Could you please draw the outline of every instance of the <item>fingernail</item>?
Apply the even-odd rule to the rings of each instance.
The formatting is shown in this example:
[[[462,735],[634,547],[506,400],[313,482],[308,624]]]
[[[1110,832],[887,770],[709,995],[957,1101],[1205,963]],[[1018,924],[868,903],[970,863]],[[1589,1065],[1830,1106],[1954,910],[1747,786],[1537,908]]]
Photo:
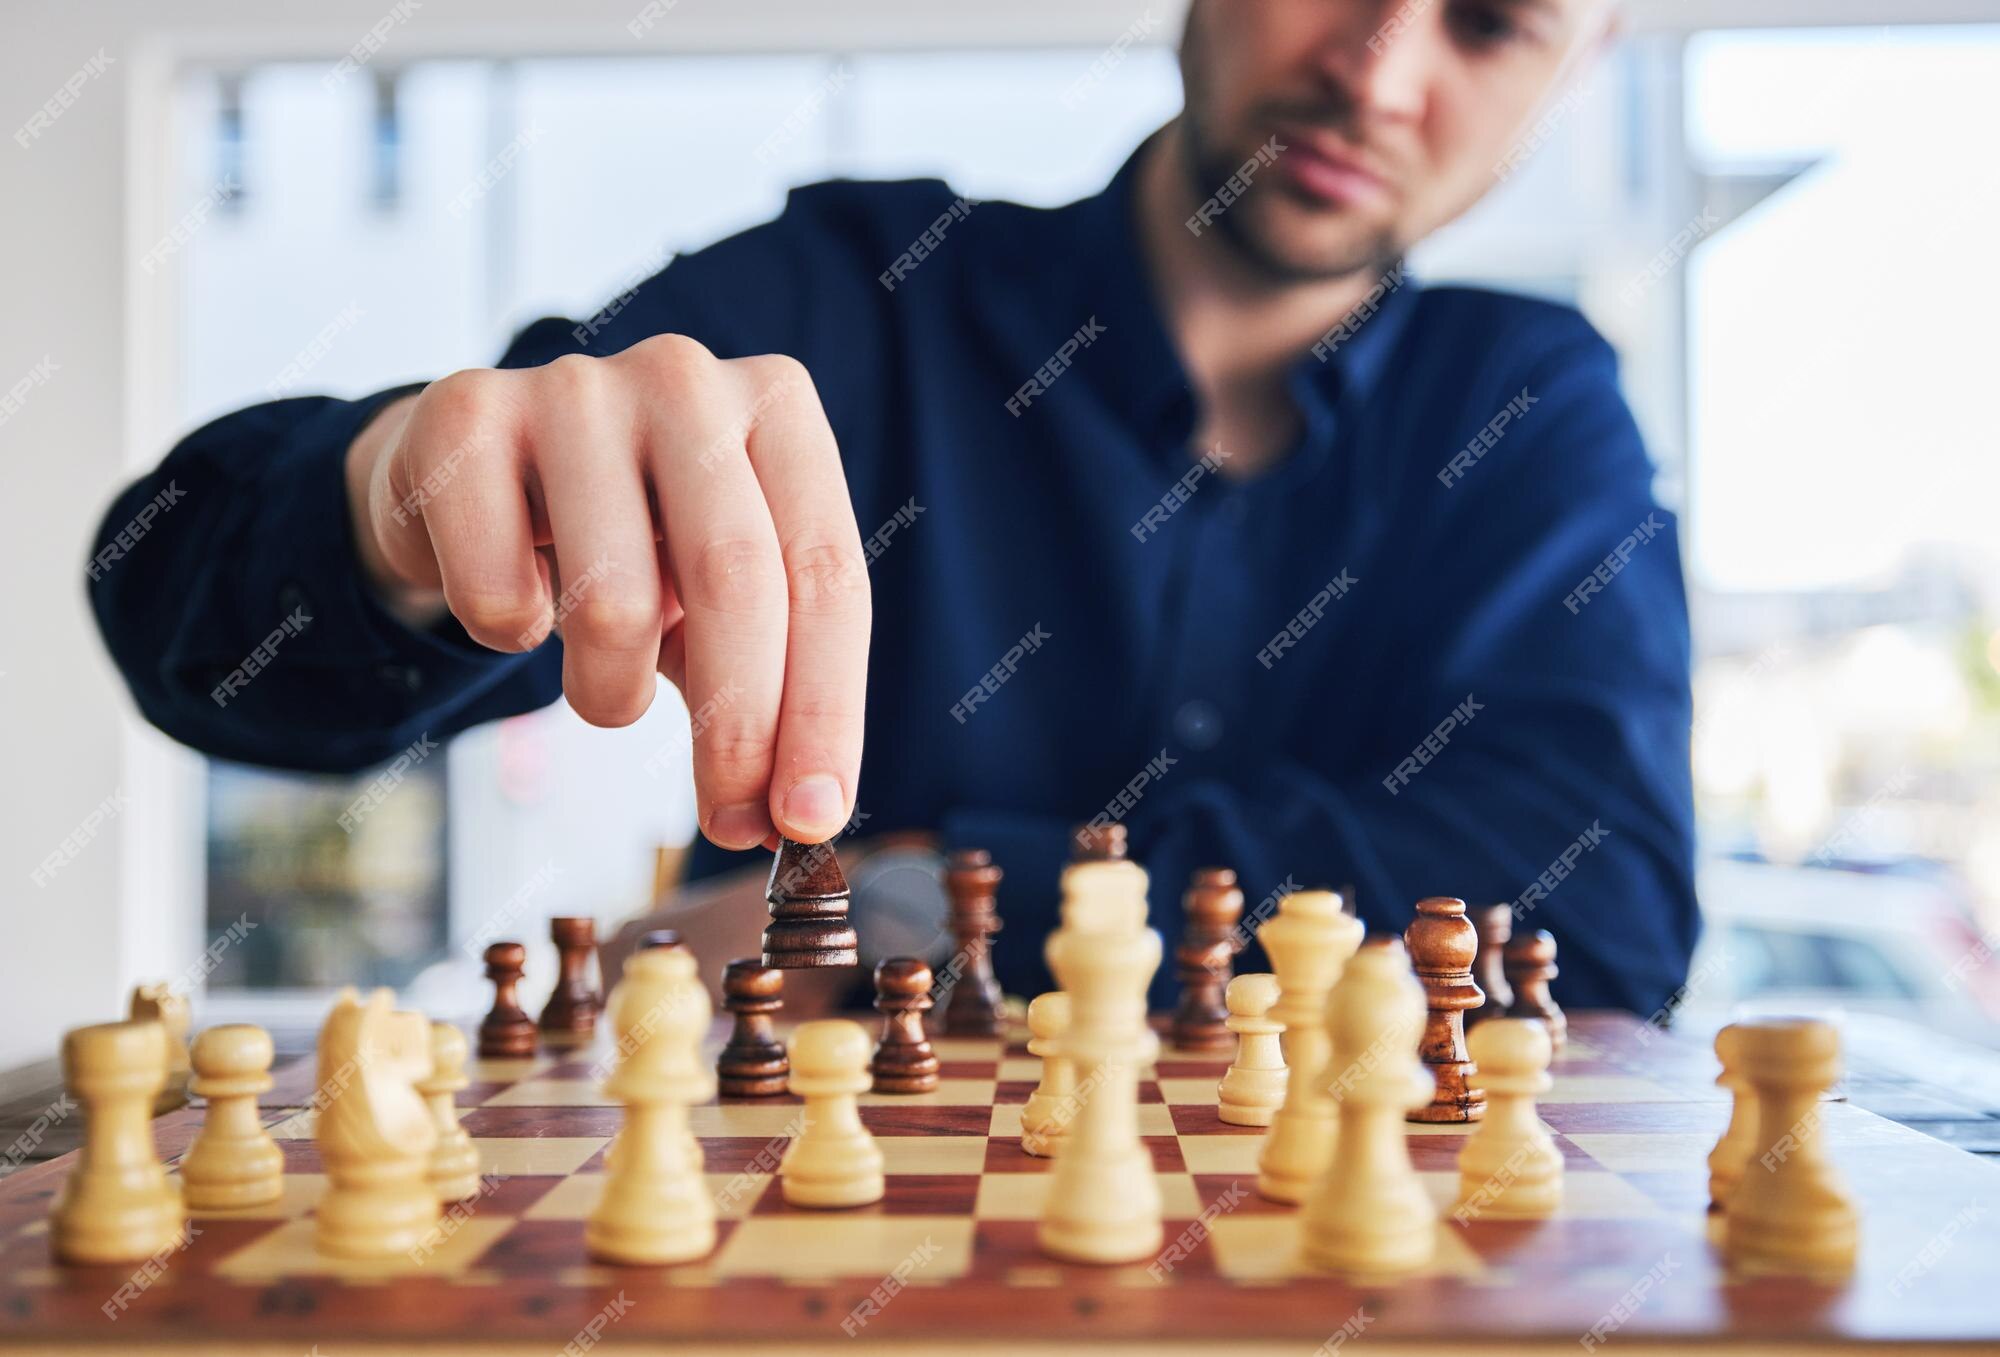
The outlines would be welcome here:
[[[831,775],[815,774],[801,779],[792,785],[784,799],[784,818],[795,837],[808,837],[816,841],[830,836],[840,828],[845,816],[844,797],[840,783]]]
[[[721,847],[732,849],[747,849],[759,844],[771,833],[772,827],[766,806],[759,801],[718,807],[711,814],[708,825],[708,837]]]

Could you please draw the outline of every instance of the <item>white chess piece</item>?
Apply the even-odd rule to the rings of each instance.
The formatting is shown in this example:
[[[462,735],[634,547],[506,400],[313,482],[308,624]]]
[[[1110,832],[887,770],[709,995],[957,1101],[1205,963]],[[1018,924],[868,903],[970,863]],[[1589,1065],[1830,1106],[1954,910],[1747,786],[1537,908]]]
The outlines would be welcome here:
[[[1333,1051],[1326,1086],[1341,1119],[1333,1159],[1302,1210],[1302,1255],[1308,1266],[1362,1278],[1392,1278],[1422,1269],[1434,1255],[1436,1228],[1435,1211],[1414,1169],[1405,1140],[1404,1114],[1429,1102],[1436,1081],[1417,1055],[1428,1012],[1424,993],[1399,939],[1385,938],[1364,945],[1349,962],[1328,1003],[1326,1025]]]
[[[476,1196],[480,1189],[480,1162],[476,1147],[460,1122],[453,1095],[470,1084],[465,1070],[469,1046],[463,1033],[450,1023],[436,1022],[431,1025],[432,1071],[415,1085],[425,1099],[438,1134],[430,1159],[428,1177],[441,1203],[459,1202]]]
[[[167,1041],[167,1078],[165,1086],[155,1101],[156,1114],[180,1108],[186,1102],[192,1070],[190,1048],[191,1012],[187,999],[163,982],[150,982],[136,986],[130,998],[128,1016],[131,1021],[157,1021],[165,1029]]]
[[[1738,1024],[1743,1071],[1758,1099],[1756,1146],[1761,1148],[1727,1199],[1724,1221],[1724,1254],[1732,1268],[1742,1273],[1792,1275],[1828,1280],[1844,1277],[1854,1269],[1858,1245],[1858,1222],[1855,1206],[1824,1149],[1820,1097],[1837,1081],[1840,1067],[1839,1033],[1828,1023],[1804,1019],[1773,1019]]]
[[[690,1133],[688,1107],[715,1095],[715,1075],[699,1051],[713,1010],[692,953],[680,947],[641,951],[628,960],[607,1011],[620,1058],[604,1089],[624,1107],[624,1121],[599,1201],[587,1220],[585,1236],[591,1256],[615,1263],[660,1264],[690,1261],[712,1251],[716,1237],[714,1202],[706,1186],[700,1147]]]
[[[65,1262],[84,1264],[139,1263],[178,1245],[185,1233],[185,1210],[181,1199],[156,1156],[150,1120],[154,1103],[167,1077],[167,1033],[159,1022],[147,1021],[103,1024],[72,1030],[64,1040],[62,1054],[66,1085],[85,1109],[85,1138],[77,1164],[64,1181],[49,1221],[53,1253]]]
[[[1491,1018],[1475,1027],[1467,1039],[1468,1056],[1478,1068],[1487,1098],[1487,1113],[1459,1153],[1460,1184],[1454,1215],[1461,1220],[1487,1219],[1510,1220],[1546,1218],[1561,1205],[1564,1159],[1537,1115],[1535,1096],[1553,1086],[1548,1071],[1554,1048],[1547,1027],[1537,1019]]]
[[[440,1220],[440,1205],[427,1177],[430,1157],[437,1129],[414,1083],[431,1069],[430,1026],[420,1014],[394,1011],[391,991],[377,988],[364,1003],[353,988],[342,990],[320,1033],[318,1053],[318,1096],[324,1101],[317,1118],[316,1137],[328,1183],[315,1211],[318,1250],[339,1257],[374,1259],[406,1255],[418,1248]]]
[[[1066,1261],[1101,1263],[1131,1262],[1157,1253],[1163,1236],[1162,1197],[1150,1154],[1137,1131],[1137,1084],[1140,1068],[1152,1059],[1160,1044],[1147,1025],[1146,995],[1163,953],[1159,935],[1147,927],[1146,874],[1133,862],[1112,860],[1072,864],[1063,874],[1062,925],[1047,939],[1046,956],[1052,972],[1070,1001],[1071,1021],[1060,1047],[1076,1070],[1075,1112],[1055,1164],[1037,1233],[1042,1251]]]
[[[1296,891],[1281,900],[1276,914],[1257,933],[1272,963],[1281,992],[1271,1014],[1285,1025],[1281,1043],[1290,1074],[1284,1100],[1261,1144],[1257,1190],[1265,1198],[1288,1203],[1302,1202],[1323,1174],[1333,1152],[1339,1122],[1320,1075],[1327,1062],[1328,1046],[1324,1015],[1328,996],[1366,931],[1360,921],[1342,910],[1340,896],[1327,890]]]
[[[259,1120],[257,1096],[272,1087],[273,1042],[266,1030],[250,1025],[235,1024],[207,1028],[193,1042],[191,1091],[208,1101],[200,1132],[178,1166],[187,1207],[199,1211],[230,1210],[277,1201],[282,1194],[283,1154]]]
[[[1277,978],[1269,973],[1249,973],[1232,978],[1225,992],[1229,1029],[1240,1037],[1236,1058],[1218,1084],[1218,1118],[1231,1125],[1268,1127],[1285,1098],[1288,1073],[1280,1039],[1285,1024],[1269,1015],[1279,993]]]
[[[805,1099],[803,1131],[788,1147],[780,1163],[781,1189],[785,1202],[802,1207],[835,1208],[861,1206],[880,1200],[885,1194],[884,1155],[859,1118],[857,1096],[873,1087],[869,1067],[872,1043],[866,1029],[848,1020],[821,1020],[802,1024],[794,1033],[790,1051],[789,1090]]]
[[[1740,1180],[1757,1138],[1757,1098],[1743,1070],[1739,1026],[1732,1024],[1720,1029],[1715,1037],[1714,1048],[1721,1065],[1715,1084],[1730,1091],[1733,1099],[1730,1121],[1707,1158],[1711,1209],[1725,1209],[1729,1197]]]
[[[1069,1121],[1074,1114],[1076,1081],[1073,1064],[1062,1052],[1061,1043],[1071,1021],[1070,999],[1060,991],[1051,991],[1036,997],[1030,1004],[1026,1015],[1030,1033],[1027,1050],[1043,1059],[1041,1080],[1023,1107],[1021,1144],[1026,1153],[1039,1157],[1053,1157],[1067,1133]]]

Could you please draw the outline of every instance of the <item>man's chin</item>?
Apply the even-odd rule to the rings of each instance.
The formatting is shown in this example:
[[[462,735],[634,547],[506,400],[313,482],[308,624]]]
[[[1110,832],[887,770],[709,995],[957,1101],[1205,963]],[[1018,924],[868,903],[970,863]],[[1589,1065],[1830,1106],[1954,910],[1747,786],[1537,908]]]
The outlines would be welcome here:
[[[1239,252],[1262,271],[1278,279],[1293,282],[1323,281],[1386,268],[1402,253],[1395,230],[1387,225],[1350,219],[1328,220],[1326,213],[1302,214],[1295,210],[1276,213],[1244,213],[1228,233]]]

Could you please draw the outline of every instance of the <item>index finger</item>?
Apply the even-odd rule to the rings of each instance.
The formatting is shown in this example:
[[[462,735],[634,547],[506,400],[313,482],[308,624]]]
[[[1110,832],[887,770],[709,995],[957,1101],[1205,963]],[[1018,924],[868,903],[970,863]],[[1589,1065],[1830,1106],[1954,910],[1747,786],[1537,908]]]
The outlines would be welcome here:
[[[755,415],[745,444],[777,532],[786,575],[789,609],[784,679],[770,796],[772,822],[787,836],[802,842],[821,842],[837,834],[854,809],[864,734],[867,667],[872,611],[867,565],[835,439],[807,369],[793,358],[770,356],[741,360],[738,366],[751,386]]]

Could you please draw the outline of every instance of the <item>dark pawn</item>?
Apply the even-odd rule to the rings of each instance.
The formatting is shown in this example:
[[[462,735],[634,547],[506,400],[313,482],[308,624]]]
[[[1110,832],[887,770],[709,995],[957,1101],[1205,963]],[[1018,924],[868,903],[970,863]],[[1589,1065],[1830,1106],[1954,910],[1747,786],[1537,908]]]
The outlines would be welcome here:
[[[1535,930],[1514,938],[1504,951],[1505,974],[1514,991],[1514,999],[1508,1010],[1509,1017],[1540,1018],[1547,1026],[1554,1049],[1560,1051],[1566,1042],[1566,1018],[1551,996],[1549,984],[1557,975],[1555,939],[1546,930]]]
[[[948,924],[954,938],[955,952],[951,967],[957,973],[951,982],[943,1018],[943,1031],[949,1035],[996,1036],[1003,1027],[1003,994],[991,967],[990,940],[1002,927],[997,914],[996,893],[1003,874],[985,850],[967,849],[954,852],[948,861],[944,882],[950,900]]]
[[[1424,1123],[1456,1123],[1482,1120],[1485,1107],[1484,1092],[1471,1082],[1478,1072],[1469,1058],[1464,1041],[1463,1013],[1484,998],[1470,971],[1477,948],[1477,934],[1461,899],[1431,896],[1416,903],[1417,917],[1405,932],[1405,940],[1416,975],[1424,987],[1429,1010],[1418,1053],[1437,1079],[1431,1103],[1407,1112],[1407,1121]]]
[[[858,962],[858,939],[848,920],[849,891],[832,842],[808,846],[781,837],[766,893],[772,918],[763,935],[762,958],[764,965],[782,968],[826,968],[855,966]]]
[[[1512,988],[1505,977],[1503,954],[1512,932],[1513,910],[1511,904],[1497,904],[1470,911],[1477,932],[1478,946],[1472,969],[1475,981],[1485,994],[1482,1003],[1466,1011],[1463,1022],[1467,1028],[1484,1019],[1504,1015],[1513,1001]]]
[[[1128,856],[1127,828],[1119,822],[1100,825],[1086,823],[1076,828],[1072,835],[1072,862],[1123,860]]]
[[[519,942],[496,942],[485,950],[486,975],[496,986],[495,1004],[480,1024],[478,1038],[478,1056],[497,1058],[532,1056],[536,1052],[538,1037],[535,1021],[520,1007],[517,990],[525,967],[526,949]]]
[[[1182,1051],[1227,1051],[1236,1048],[1237,1036],[1227,1028],[1228,1010],[1223,998],[1237,948],[1235,928],[1245,905],[1234,871],[1219,866],[1196,869],[1184,899],[1185,926],[1175,952],[1176,974],[1181,986],[1181,999],[1171,1022],[1171,1045]]]
[[[725,968],[722,981],[724,1008],[735,1018],[732,1031],[717,1060],[718,1090],[723,1097],[764,1097],[785,1093],[790,1066],[785,1046],[775,1036],[773,1015],[781,1009],[783,972],[752,958],[731,960]]]
[[[881,1038],[872,1058],[873,1091],[882,1094],[922,1094],[938,1089],[940,1065],[922,1026],[923,1014],[931,1009],[932,970],[924,961],[914,958],[893,958],[882,961],[875,969],[876,1007],[884,1016]]]
[[[591,979],[590,970],[597,948],[595,919],[586,917],[555,917],[550,920],[551,937],[559,951],[560,975],[539,1020],[540,1029],[552,1043],[581,1042],[593,1035],[603,1002]]]

